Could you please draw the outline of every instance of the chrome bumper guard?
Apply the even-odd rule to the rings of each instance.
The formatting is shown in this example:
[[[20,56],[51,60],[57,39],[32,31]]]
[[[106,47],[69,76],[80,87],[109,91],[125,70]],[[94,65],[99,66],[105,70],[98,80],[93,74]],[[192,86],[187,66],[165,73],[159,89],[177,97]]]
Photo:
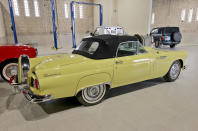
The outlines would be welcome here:
[[[52,99],[53,98],[52,95],[43,95],[45,96],[36,95],[31,91],[27,85],[28,84],[23,84],[11,83],[13,84],[9,84],[12,86],[13,92],[17,94],[17,93],[21,93],[22,92],[27,100],[31,102],[32,103],[40,103],[48,101]]]

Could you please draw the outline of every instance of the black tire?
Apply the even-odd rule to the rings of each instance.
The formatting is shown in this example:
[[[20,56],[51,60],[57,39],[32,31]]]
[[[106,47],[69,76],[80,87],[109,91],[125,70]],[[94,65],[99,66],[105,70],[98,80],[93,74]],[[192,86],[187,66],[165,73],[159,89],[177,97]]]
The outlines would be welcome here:
[[[87,93],[84,93],[88,91],[86,90],[90,90],[88,89],[93,87],[91,87],[84,89],[78,93],[76,97],[77,99],[82,105],[87,106],[92,106],[98,104],[103,101],[106,95],[107,91],[106,85],[97,85],[99,86],[104,89],[100,91],[103,91],[99,93],[100,95],[100,97],[97,97],[99,98],[93,101],[88,100],[87,97],[88,97],[92,98],[89,96],[84,95]],[[97,86],[92,86],[95,87]]]
[[[170,48],[175,48],[175,46],[177,45],[174,44],[170,45]]]
[[[6,75],[5,70],[8,70],[6,69],[8,65],[13,65],[13,66],[18,64],[18,61],[16,60],[10,60],[5,62],[1,65],[0,72],[1,76],[5,81],[9,82],[10,78],[10,77]]]
[[[155,41],[155,48],[159,48],[160,46],[160,42],[159,41]]]
[[[165,80],[165,81],[170,82],[172,82],[178,79],[179,76],[181,71],[181,62],[178,60],[174,62],[173,63],[170,68],[167,74],[163,77]],[[173,78],[173,73],[171,73],[173,69],[173,65],[174,66],[177,65],[178,66],[178,70],[177,75],[176,73],[174,77]]]

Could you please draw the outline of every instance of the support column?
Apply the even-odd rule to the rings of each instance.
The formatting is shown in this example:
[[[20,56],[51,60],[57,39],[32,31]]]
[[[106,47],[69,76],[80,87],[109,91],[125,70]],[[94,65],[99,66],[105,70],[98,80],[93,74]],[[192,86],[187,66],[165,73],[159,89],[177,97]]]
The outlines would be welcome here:
[[[152,0],[150,0],[150,2],[149,9],[150,7],[149,11],[149,15],[148,28],[148,34],[149,34],[151,30],[151,26],[152,16],[152,2],[153,4]]]

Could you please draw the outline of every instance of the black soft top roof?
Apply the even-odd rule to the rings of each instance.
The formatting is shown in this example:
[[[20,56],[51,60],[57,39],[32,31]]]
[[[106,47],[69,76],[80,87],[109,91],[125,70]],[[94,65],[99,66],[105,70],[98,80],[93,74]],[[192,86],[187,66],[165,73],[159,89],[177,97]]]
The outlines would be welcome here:
[[[134,36],[124,35],[120,36],[114,35],[99,35],[97,36],[90,37],[88,38],[84,38],[83,41],[89,40],[98,41],[102,42],[107,45],[112,49],[114,50],[112,50],[115,54],[115,49],[116,51],[120,43],[128,41],[138,41],[138,39]]]
[[[116,55],[117,49],[120,43],[130,41],[138,41],[138,39],[134,36],[125,35],[121,36],[111,35],[97,35],[99,36],[87,37],[89,38],[85,38],[81,41],[96,41],[100,42],[100,46],[96,52],[92,55],[91,56],[88,54],[78,51],[75,50],[73,53],[77,53],[86,56],[90,58],[97,59],[101,59],[114,58]]]

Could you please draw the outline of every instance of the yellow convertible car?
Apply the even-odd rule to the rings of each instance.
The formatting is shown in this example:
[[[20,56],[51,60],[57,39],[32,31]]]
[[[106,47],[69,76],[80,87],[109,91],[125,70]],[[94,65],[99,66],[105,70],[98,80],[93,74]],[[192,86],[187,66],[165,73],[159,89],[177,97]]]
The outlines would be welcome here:
[[[18,76],[11,78],[10,83],[15,90],[22,92],[27,99],[33,103],[37,103],[59,98],[76,96],[79,102],[86,106],[98,104],[104,99],[105,95],[109,89],[146,80],[160,77],[164,77],[165,80],[170,82],[176,80],[180,74],[181,69],[185,69],[184,63],[187,57],[187,52],[181,51],[168,51],[156,50],[149,47],[143,47],[136,37],[132,36],[123,36],[103,35],[88,38],[84,38],[78,47],[70,54],[63,54],[30,59],[24,55],[19,58]]]

